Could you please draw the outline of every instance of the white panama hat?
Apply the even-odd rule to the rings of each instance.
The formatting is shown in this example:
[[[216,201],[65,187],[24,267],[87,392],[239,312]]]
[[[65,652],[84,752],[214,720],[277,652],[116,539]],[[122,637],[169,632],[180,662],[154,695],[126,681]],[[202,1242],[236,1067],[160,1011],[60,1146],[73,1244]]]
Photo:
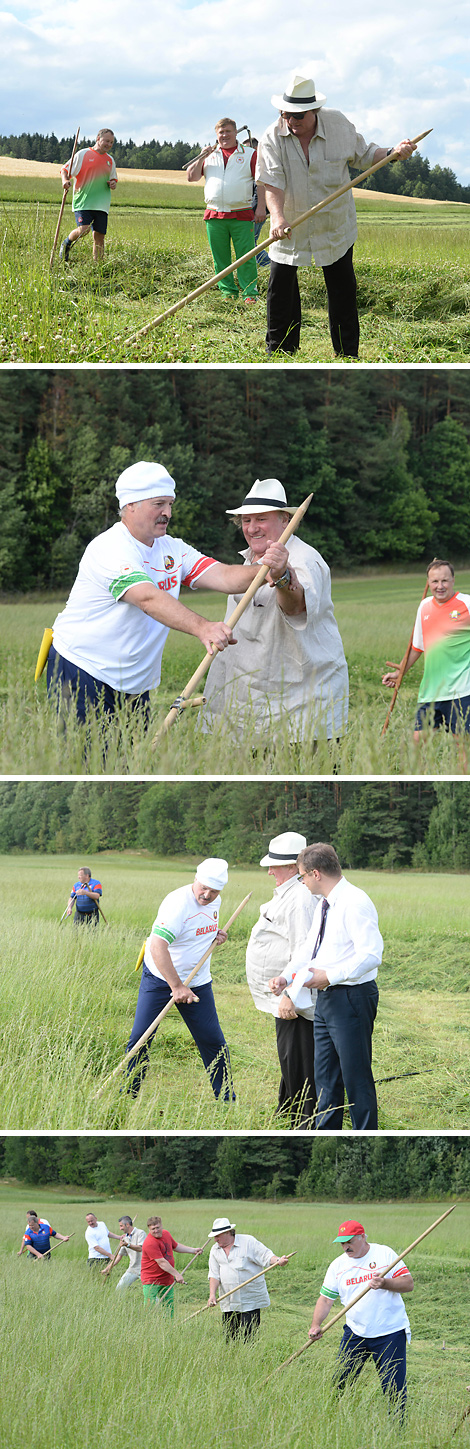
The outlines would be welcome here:
[[[128,467],[118,477],[115,490],[121,508],[129,503],[141,501],[149,498],[166,497],[175,498],[175,482],[164,466],[151,462],[142,461]]]
[[[213,1223],[213,1227],[208,1236],[211,1237],[215,1237],[224,1232],[229,1231],[234,1231],[236,1225],[227,1218],[216,1218]]]
[[[228,863],[224,860],[220,858],[208,858],[198,865],[196,872],[196,880],[208,889],[220,891],[227,884],[228,878]]]
[[[241,505],[236,509],[226,510],[227,514],[233,517],[243,516],[244,514],[261,513],[272,510],[289,512],[292,516],[297,509],[287,505],[285,490],[280,480],[270,478],[262,480],[257,479]]]
[[[315,84],[313,80],[293,71],[289,77],[285,93],[281,96],[271,96],[271,104],[281,112],[288,111],[292,114],[301,113],[306,111],[319,109],[326,103],[326,96],[315,92]]]
[[[272,865],[288,865],[295,864],[300,851],[306,848],[307,840],[303,835],[293,832],[286,832],[270,840],[268,854],[260,862],[261,867],[268,867]]]

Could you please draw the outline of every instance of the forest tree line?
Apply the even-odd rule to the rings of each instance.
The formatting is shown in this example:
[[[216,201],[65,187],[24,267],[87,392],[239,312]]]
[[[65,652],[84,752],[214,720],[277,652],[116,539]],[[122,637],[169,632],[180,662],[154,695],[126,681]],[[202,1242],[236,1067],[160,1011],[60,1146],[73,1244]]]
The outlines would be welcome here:
[[[225,511],[241,502],[256,477],[278,477],[285,484],[289,503],[297,505],[313,490],[313,502],[298,532],[336,568],[391,564],[403,567],[438,556],[462,562],[470,552],[470,369],[270,371],[165,369],[73,370],[34,369],[0,374],[0,589],[14,591],[69,588],[87,542],[118,519],[115,479],[126,466],[144,458],[166,464],[178,487],[170,531],[224,562],[234,562],[244,539]]]
[[[383,192],[436,200],[470,203],[470,187],[460,184],[451,167],[431,166],[429,160],[418,153],[405,162],[396,162],[385,171],[370,178],[365,184],[366,188]],[[125,142],[116,138],[113,149],[116,165],[121,168],[163,170],[179,170],[202,150],[199,142],[191,143],[180,140],[174,142],[153,140],[136,143],[130,138]],[[46,135],[24,132],[19,135],[0,135],[0,155],[63,165],[71,156],[74,136],[59,138],[52,132]],[[79,139],[80,148],[92,146],[96,138]],[[352,177],[358,173],[351,170]]]
[[[241,1138],[231,1135],[194,1138],[157,1136],[119,1137],[111,1135],[106,1139],[87,1137],[7,1137],[0,1140],[0,1177],[13,1179],[32,1188],[70,1186],[94,1193],[152,1199],[275,1199],[293,1197],[306,1201],[368,1201],[413,1200],[469,1196],[470,1188],[470,1143],[466,1136],[367,1138],[360,1142],[331,1138],[320,1142],[263,1136]],[[32,1203],[40,1214],[42,1204]]]
[[[39,782],[0,782],[0,853],[30,852],[96,854],[104,851],[139,850],[161,857],[218,855],[229,860],[232,865],[257,865],[273,836],[286,830],[299,831],[311,843],[322,839],[335,845],[344,869],[373,869],[468,870],[470,858],[469,784],[465,781],[369,782],[340,781],[324,782],[275,779],[271,782],[121,782],[117,781]]]

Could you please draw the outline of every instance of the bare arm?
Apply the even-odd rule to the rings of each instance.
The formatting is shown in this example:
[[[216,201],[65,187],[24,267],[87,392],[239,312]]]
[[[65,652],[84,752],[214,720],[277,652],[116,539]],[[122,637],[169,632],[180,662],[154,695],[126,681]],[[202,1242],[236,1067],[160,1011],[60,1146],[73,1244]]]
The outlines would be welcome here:
[[[223,623],[211,622],[188,609],[175,598],[159,589],[150,582],[133,585],[121,596],[122,600],[139,608],[145,613],[167,627],[199,638],[207,653],[211,655],[224,648],[230,643],[235,643],[230,629]]]
[[[309,1337],[314,1341],[319,1339],[322,1335],[321,1326],[328,1315],[332,1306],[332,1301],[320,1294],[315,1307],[311,1326],[309,1330]]]
[[[175,1252],[186,1254],[193,1256],[200,1256],[202,1252],[202,1249],[197,1249],[177,1243],[175,1250]]]
[[[266,189],[264,184],[258,181],[256,185],[257,195],[257,207],[254,216],[254,220],[256,223],[265,221],[267,209],[266,206]]]
[[[169,1261],[163,1258],[156,1258],[155,1261],[158,1267],[163,1271],[172,1275],[176,1282],[180,1283],[184,1283],[184,1279],[183,1274],[178,1271]]]
[[[209,1295],[208,1302],[211,1306],[215,1306],[217,1302],[217,1290],[219,1286],[219,1279],[215,1278],[209,1278]]]
[[[186,170],[186,176],[189,183],[199,181],[203,175],[204,162],[207,156],[211,154],[216,149],[217,141],[211,145],[206,146],[201,152],[199,157],[194,160]]]
[[[405,160],[409,158],[417,148],[415,144],[414,145],[408,137],[393,147],[394,152],[397,153],[397,159]],[[373,165],[381,160],[385,159],[388,154],[389,148],[377,148],[374,154]]]
[[[160,936],[152,935],[150,942],[150,951],[155,964],[158,970],[167,982],[172,992],[173,1000],[177,1003],[189,1004],[198,1000],[197,996],[193,993],[191,989],[183,984],[173,964],[167,944]]]
[[[392,666],[393,672],[391,671],[382,676],[382,683],[391,689],[395,686],[399,672],[403,663],[403,659],[400,664]],[[405,675],[418,659],[422,657],[422,651],[416,649],[412,647],[409,656],[408,661],[404,670]],[[387,661],[388,665],[391,662]]]

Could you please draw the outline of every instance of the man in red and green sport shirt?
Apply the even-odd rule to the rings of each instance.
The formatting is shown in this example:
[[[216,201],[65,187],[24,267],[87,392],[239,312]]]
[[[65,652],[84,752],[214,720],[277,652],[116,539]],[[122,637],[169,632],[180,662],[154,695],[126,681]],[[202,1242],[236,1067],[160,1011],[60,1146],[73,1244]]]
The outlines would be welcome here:
[[[184,1276],[174,1267],[174,1251],[196,1257],[202,1253],[202,1249],[195,1249],[178,1243],[168,1230],[163,1229],[161,1217],[154,1215],[147,1220],[148,1233],[142,1245],[141,1276],[145,1305],[163,1300],[163,1306],[172,1317],[174,1310],[173,1282],[184,1283]]]
[[[76,152],[73,162],[69,161],[61,168],[61,179],[64,188],[67,192],[74,178],[73,208],[77,228],[70,232],[61,245],[59,257],[67,261],[73,243],[93,230],[93,261],[102,261],[104,257],[104,240],[106,232],[112,192],[118,184],[115,162],[109,153],[115,139],[114,134],[109,128],[103,128],[98,133],[94,146]]]
[[[252,202],[257,150],[238,143],[236,122],[226,116],[215,124],[217,143],[204,147],[199,157],[187,169],[188,182],[197,182],[204,174],[206,207],[204,217],[216,273],[225,269],[232,261],[231,244],[236,257],[241,257],[254,247],[254,221],[264,221],[266,214],[264,185],[257,186],[257,207],[254,213]],[[233,272],[217,284],[222,296],[237,299],[241,293],[246,304],[257,301],[257,258],[252,258],[237,269],[238,287]]]
[[[414,740],[418,742],[423,728],[430,724],[436,730],[444,726],[447,731],[455,735],[462,731],[470,734],[470,595],[455,591],[454,567],[446,560],[434,559],[428,568],[427,575],[430,595],[421,601],[417,613],[412,645],[405,672],[424,654],[424,670],[418,697],[418,708],[415,720]],[[382,683],[391,688],[395,685],[400,666],[394,666],[393,671],[382,676]]]

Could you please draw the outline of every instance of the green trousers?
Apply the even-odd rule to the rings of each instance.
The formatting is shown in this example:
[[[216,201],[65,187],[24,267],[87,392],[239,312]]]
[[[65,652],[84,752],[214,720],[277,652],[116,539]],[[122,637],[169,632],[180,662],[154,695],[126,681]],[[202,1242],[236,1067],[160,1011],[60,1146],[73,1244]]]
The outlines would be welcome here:
[[[143,1293],[145,1306],[150,1303],[156,1304],[164,1296],[162,1307],[172,1318],[174,1314],[174,1291],[173,1286],[167,1288],[162,1285],[156,1284],[143,1284]]]
[[[236,258],[242,256],[254,246],[254,222],[247,220],[238,220],[227,218],[216,218],[205,222],[216,274],[230,265],[233,259],[231,249],[232,241]],[[238,297],[240,288],[243,296],[257,297],[257,269],[256,258],[253,257],[237,269],[239,287],[237,287],[234,272],[217,284],[222,294],[229,297]]]

